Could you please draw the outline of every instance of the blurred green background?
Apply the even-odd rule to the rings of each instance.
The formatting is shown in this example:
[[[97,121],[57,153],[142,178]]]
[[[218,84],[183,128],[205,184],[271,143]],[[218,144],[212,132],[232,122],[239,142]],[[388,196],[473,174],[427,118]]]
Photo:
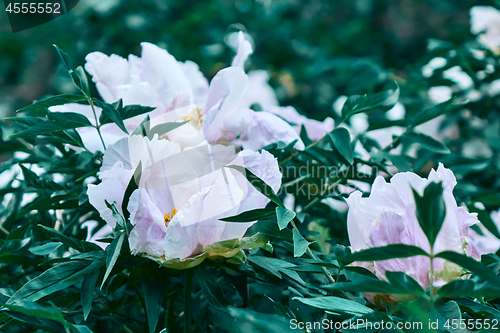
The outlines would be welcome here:
[[[179,60],[194,60],[208,78],[230,63],[234,53],[225,42],[231,32],[242,30],[250,34],[255,41],[255,51],[246,69],[267,69],[271,75],[271,84],[276,88],[281,104],[294,106],[301,112],[318,119],[333,115],[332,103],[340,95],[368,93],[378,90],[388,79],[408,77],[408,65],[424,56],[428,39],[435,38],[460,43],[470,38],[469,27],[469,9],[474,5],[493,5],[496,1],[466,0],[308,0],[218,0],[210,1],[176,0],[166,1],[154,0],[132,1],[104,0],[81,0],[73,10],[59,18],[43,25],[14,34],[10,30],[5,12],[1,13],[0,30],[0,113],[3,117],[45,95],[72,92],[74,88],[61,66],[52,44],[56,44],[69,54],[75,67],[84,63],[85,54],[95,51],[124,56],[140,53],[140,42],[147,41],[165,47]]]

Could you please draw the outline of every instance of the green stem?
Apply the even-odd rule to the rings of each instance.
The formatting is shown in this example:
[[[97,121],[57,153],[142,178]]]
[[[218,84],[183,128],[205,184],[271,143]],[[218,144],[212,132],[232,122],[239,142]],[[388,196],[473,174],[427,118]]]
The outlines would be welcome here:
[[[191,269],[189,269],[185,271],[185,279],[184,300],[184,333],[189,333],[191,332],[190,327],[191,329],[190,307],[191,295],[192,279],[192,275],[193,273]]]
[[[335,283],[335,280],[331,275],[326,269],[325,267],[321,266],[320,267],[320,268],[322,272],[330,283]],[[319,260],[319,259],[312,251],[308,246],[307,251],[308,255],[313,259],[315,260]],[[296,231],[300,233],[300,232],[296,225],[295,220],[294,218],[291,222],[292,226]]]
[[[100,125],[99,125],[96,113],[94,106],[94,104],[92,98],[88,98],[90,99],[88,100],[90,104],[91,108],[93,112],[94,117],[96,124],[95,128],[96,128],[97,131],[104,149],[105,150],[106,150],[106,146],[103,139],[100,129]]]
[[[174,332],[175,326],[175,319],[174,304],[174,300],[175,294],[173,294],[168,297],[167,307],[165,317],[165,327],[167,332]]]
[[[431,318],[433,322],[435,320],[434,307],[434,300],[435,302],[434,295],[434,274],[433,259],[434,261],[433,251],[431,247],[430,266],[430,297],[429,302],[431,314]]]

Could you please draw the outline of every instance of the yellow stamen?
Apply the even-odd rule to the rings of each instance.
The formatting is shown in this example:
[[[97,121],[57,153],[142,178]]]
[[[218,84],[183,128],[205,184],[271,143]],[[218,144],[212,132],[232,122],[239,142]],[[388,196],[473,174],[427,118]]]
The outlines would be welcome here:
[[[170,222],[174,216],[178,211],[178,210],[174,208],[174,210],[173,208],[170,214],[169,213],[165,213],[164,218],[165,224],[168,228],[169,221]]]
[[[180,119],[184,121],[189,120],[190,122],[195,128],[200,129],[203,121],[203,117],[204,115],[202,109],[203,108],[200,108],[196,107],[191,110],[190,109],[189,115],[186,116]]]

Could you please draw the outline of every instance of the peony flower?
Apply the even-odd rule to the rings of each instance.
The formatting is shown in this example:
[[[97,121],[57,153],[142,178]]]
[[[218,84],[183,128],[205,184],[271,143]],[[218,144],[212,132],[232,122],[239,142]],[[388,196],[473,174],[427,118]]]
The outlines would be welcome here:
[[[470,9],[471,27],[471,33],[478,36],[478,41],[485,47],[496,53],[500,53],[500,12],[496,8],[489,6],[475,6]]]
[[[281,184],[281,176],[276,159],[266,151],[256,152],[244,150],[236,154],[233,147],[203,144],[182,150],[178,143],[160,139],[155,135],[152,140],[137,135],[120,140],[106,150],[99,176],[102,181],[99,185],[89,185],[88,190],[89,201],[99,212],[101,216],[111,227],[115,227],[116,221],[105,202],[116,202],[118,209],[122,214],[123,196],[133,174],[140,162],[142,169],[138,188],[131,195],[126,209],[130,215],[130,222],[134,226],[129,236],[129,245],[133,254],[143,254],[164,260],[192,258],[203,253],[207,247],[215,243],[228,240],[241,239],[253,222],[243,223],[228,223],[219,220],[250,210],[265,207],[269,200],[252,186],[240,172],[223,166],[228,165],[238,165],[243,166],[262,179],[277,192]]]
[[[481,224],[477,224],[482,234],[477,233],[475,230],[470,230],[470,236],[479,249],[480,254],[495,253],[500,249],[500,240]],[[494,211],[490,213],[491,218],[495,224],[497,230],[500,230],[500,210]]]
[[[465,254],[479,261],[480,257],[478,249],[469,236],[469,227],[478,222],[477,214],[469,213],[465,207],[458,207],[452,192],[456,182],[453,172],[446,168],[440,163],[437,171],[431,170],[427,180],[409,172],[396,174],[388,184],[381,175],[376,178],[369,197],[363,199],[359,191],[353,192],[346,201],[349,207],[348,216],[348,233],[353,253],[368,248],[400,243],[417,246],[430,253],[430,245],[416,218],[416,207],[413,195],[412,188],[422,195],[425,187],[432,182],[443,182],[443,198],[446,208],[446,214],[443,224],[434,244],[433,252],[450,251]],[[381,261],[356,263],[369,269],[381,279],[385,279],[385,271],[402,271],[415,279],[424,289],[430,286],[430,258],[421,256]],[[434,286],[440,286],[453,279],[461,277],[465,272],[459,267],[442,259],[434,259]]]
[[[184,117],[170,119],[174,121],[189,119],[198,132],[202,130],[205,138],[211,143],[231,144],[235,139],[245,148],[259,149],[274,142],[281,141],[289,143],[297,139],[296,148],[303,149],[303,144],[295,130],[279,117],[266,111],[258,112],[251,110],[243,97],[254,92],[247,86],[248,78],[243,69],[243,64],[252,50],[250,43],[244,39],[241,32],[237,54],[231,67],[221,70],[212,80],[210,85],[195,63],[190,61],[179,62],[165,50],[153,44],[143,42],[141,57],[130,55],[128,60],[116,55],[108,56],[99,52],[95,52],[87,55],[85,68],[92,77],[100,94],[105,102],[112,103],[122,99],[124,105],[139,105],[155,107],[154,111],[149,114],[150,118],[157,118],[176,110],[183,110]],[[104,150],[94,128],[77,128],[85,145],[91,151]],[[75,104],[50,107],[50,111],[82,113],[95,125],[94,116],[90,106]],[[105,144],[110,145],[127,136],[114,124],[106,124],[100,128]],[[141,115],[125,120],[124,124],[129,132],[137,127],[145,117]],[[253,134],[256,124],[265,125],[259,128],[259,134]],[[98,117],[101,111],[99,108],[95,108]]]

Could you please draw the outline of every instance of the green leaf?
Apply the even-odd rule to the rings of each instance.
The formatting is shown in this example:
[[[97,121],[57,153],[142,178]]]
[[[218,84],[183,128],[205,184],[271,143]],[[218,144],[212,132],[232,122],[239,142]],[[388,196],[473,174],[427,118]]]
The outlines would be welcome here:
[[[462,254],[456,252],[450,251],[444,251],[435,255],[435,257],[444,259],[452,262],[466,269],[472,273],[484,279],[485,280],[497,285],[500,285],[500,278],[496,274],[496,273],[483,264],[477,261],[472,258]]]
[[[100,273],[97,269],[84,278],[82,283],[80,296],[83,310],[83,316],[85,321],[86,321],[91,311],[93,298],[94,298],[94,292],[96,285]]]
[[[308,247],[311,243],[304,239],[304,237],[294,228],[292,232],[293,232],[293,237],[294,253],[294,257],[300,257],[307,251]]]
[[[280,259],[260,256],[251,256],[247,259],[251,262],[267,270],[277,277],[282,279],[281,271],[293,269],[296,265]]]
[[[334,146],[342,156],[346,160],[348,164],[352,165],[354,161],[353,153],[351,145],[351,141],[349,132],[346,128],[339,127],[328,133],[329,136]]]
[[[331,296],[327,296],[323,297],[307,298],[295,297],[292,299],[297,300],[304,304],[317,308],[324,310],[331,311],[335,313],[345,314],[350,315],[361,315],[371,313],[373,312],[373,310],[363,305],[353,301],[347,299]]]
[[[442,154],[449,154],[450,152],[446,145],[439,141],[427,135],[422,133],[410,132],[406,131],[403,135],[403,137],[420,144],[424,148],[431,151]]]
[[[138,105],[129,105],[123,106],[121,100],[110,105],[118,111],[122,120],[124,120],[143,114],[153,111],[155,107],[144,106]],[[102,113],[99,120],[100,125],[114,122],[106,114]],[[148,119],[147,121],[149,121],[149,117]]]
[[[455,300],[462,309],[464,308],[468,310],[470,312],[472,312],[479,317],[484,317],[485,314],[490,314],[494,316],[496,318],[500,320],[500,311],[495,308],[491,306],[488,306],[467,298],[461,298]]]
[[[286,228],[290,221],[291,221],[295,218],[296,214],[296,213],[285,208],[279,206],[277,207],[276,208],[275,213],[277,217],[277,221],[279,229],[281,230],[285,228]]]
[[[4,304],[0,303],[4,307],[10,310],[34,317],[48,319],[57,321],[62,323],[67,328],[68,324],[62,315],[62,314],[57,308],[47,307],[43,307],[35,302],[29,301],[17,301],[16,305],[10,304]]]
[[[122,207],[123,216],[124,220],[122,226],[125,227],[125,221],[129,218],[130,214],[127,208],[129,203],[130,197],[135,190],[139,188],[140,181],[142,172],[142,161],[139,162],[129,182],[125,191],[123,199],[121,209]],[[113,210],[113,215],[117,220],[121,219],[121,216],[115,207],[109,207]],[[119,216],[115,216],[117,212]]]
[[[272,240],[281,241],[292,241],[293,237],[291,230],[286,228],[280,231],[276,221],[266,220],[261,220],[254,224],[253,228]]]
[[[148,131],[146,131],[148,139],[152,139],[156,133],[159,137],[175,129],[180,127],[189,122],[189,120],[185,120],[187,121],[179,122],[169,122],[157,125],[152,128]]]
[[[64,95],[56,95],[36,102],[28,106],[22,108],[16,111],[19,112],[32,111],[34,114],[31,115],[46,115],[49,107],[53,106],[62,105],[70,103],[74,103],[78,102],[87,101],[87,97],[81,95],[62,94]]]
[[[210,305],[216,308],[221,309],[225,306],[229,305],[229,303],[224,297],[223,291],[220,285],[215,282],[210,276],[203,265],[199,265],[193,269],[194,274],[201,288],[204,297]]]
[[[95,102],[98,106],[102,108],[102,113],[99,120],[100,124],[102,124],[103,115],[107,116],[110,120],[114,123],[124,132],[128,135],[129,134],[123,122],[122,116],[121,115],[120,110],[122,107],[121,100],[120,98],[120,103],[119,103],[117,108],[110,104],[103,102],[99,100],[95,100]]]
[[[22,138],[31,137],[39,135],[54,135],[54,132],[61,131],[67,129],[54,121],[50,120],[46,120],[38,123],[18,133],[11,134],[9,137],[12,138]]]
[[[78,239],[71,237],[67,236],[56,230],[52,228],[42,225],[39,224],[38,227],[49,233],[49,234],[57,239],[67,246],[73,248],[78,251],[85,251],[85,247],[83,243]]]
[[[86,261],[75,260],[59,264],[51,268],[29,281],[24,285],[8,300],[7,304],[17,304],[23,301],[36,301],[41,298],[57,291],[65,289],[74,284],[75,281],[62,282],[67,278],[76,273],[88,265]]]
[[[70,71],[71,69],[70,60],[68,55],[57,46],[58,45],[53,44],[61,60],[61,61],[66,69],[66,70]]]
[[[228,314],[236,320],[234,325],[238,325],[240,329],[233,332],[258,333],[274,333],[278,332],[283,333],[292,333],[297,331],[291,328],[290,320],[274,314],[261,313],[246,309],[241,309],[233,307],[227,307],[226,310]]]
[[[431,182],[424,190],[423,196],[421,196],[413,189],[412,189],[416,205],[416,213],[419,224],[430,243],[431,249],[432,249],[435,241],[445,219],[446,211],[445,203],[443,197],[443,187],[442,182],[437,183]]]
[[[474,281],[457,279],[449,282],[441,287],[437,291],[437,295],[440,297],[469,297],[475,295],[474,291],[475,285]]]
[[[111,209],[113,217],[117,220],[117,225],[121,227],[125,228],[126,222],[125,218],[122,215],[118,210],[116,202],[114,202],[111,204],[106,200],[105,199],[105,203],[108,208]]]
[[[276,215],[276,210],[272,209],[267,209],[263,208],[265,209],[256,209],[244,212],[237,215],[225,218],[220,219],[221,221],[230,222],[251,222],[267,218]]]
[[[162,302],[168,286],[168,277],[165,270],[152,263],[144,266],[142,273],[141,282],[142,290],[144,294],[144,298],[149,329],[149,333],[154,333],[155,331],[162,306]]]
[[[361,292],[380,294],[386,294],[409,295],[421,296],[425,295],[425,292],[418,282],[417,282],[411,277],[402,272],[393,272],[387,271],[386,274],[388,281],[379,280],[373,273],[362,267],[353,266],[351,267],[346,267],[344,271],[346,278],[352,282],[338,282],[322,287],[326,289]]]
[[[93,126],[87,117],[81,114],[70,112],[52,112],[48,111],[47,115],[49,119],[55,122],[62,128],[66,129]]]
[[[331,258],[338,261],[350,262],[359,261],[379,261],[398,258],[404,258],[416,256],[420,255],[427,256],[429,255],[426,252],[420,248],[416,246],[403,244],[391,244],[381,247],[375,247],[362,250],[353,253],[346,256]]]
[[[106,249],[107,254],[106,263],[106,267],[107,267],[101,286],[101,290],[104,285],[116,262],[120,253],[125,237],[125,233],[121,232],[118,236]]]
[[[439,104],[435,105],[428,109],[424,109],[416,114],[412,120],[408,127],[412,128],[446,113],[456,108],[461,105],[454,105],[455,98],[448,99],[449,100]]]
[[[29,250],[32,254],[43,256],[48,255],[58,249],[64,243],[58,242],[51,242],[47,243],[31,247]]]
[[[63,186],[50,180],[46,180],[38,176],[37,174],[30,170],[20,163],[18,163],[18,164],[21,169],[26,183],[31,186],[38,189],[43,189],[56,191],[65,189]]]
[[[398,272],[386,271],[385,275],[388,281],[391,285],[391,288],[403,290],[408,292],[408,294],[412,295],[425,296],[425,291],[419,283],[415,279],[408,275],[403,272]]]
[[[272,188],[266,183],[246,168],[241,166],[235,165],[230,165],[225,167],[227,167],[238,171],[243,174],[253,187],[273,202],[279,206],[285,208],[283,204]]]
[[[359,113],[372,111],[377,110],[387,111],[391,109],[397,102],[399,98],[399,88],[396,83],[396,88],[369,96],[366,95],[362,96],[352,96],[348,98],[344,105],[342,109],[342,117],[344,120],[355,114]]]
[[[78,66],[74,71],[70,70],[68,71],[70,74],[74,83],[87,98],[90,98],[90,92],[87,75],[85,71],[82,67],[83,66]]]

